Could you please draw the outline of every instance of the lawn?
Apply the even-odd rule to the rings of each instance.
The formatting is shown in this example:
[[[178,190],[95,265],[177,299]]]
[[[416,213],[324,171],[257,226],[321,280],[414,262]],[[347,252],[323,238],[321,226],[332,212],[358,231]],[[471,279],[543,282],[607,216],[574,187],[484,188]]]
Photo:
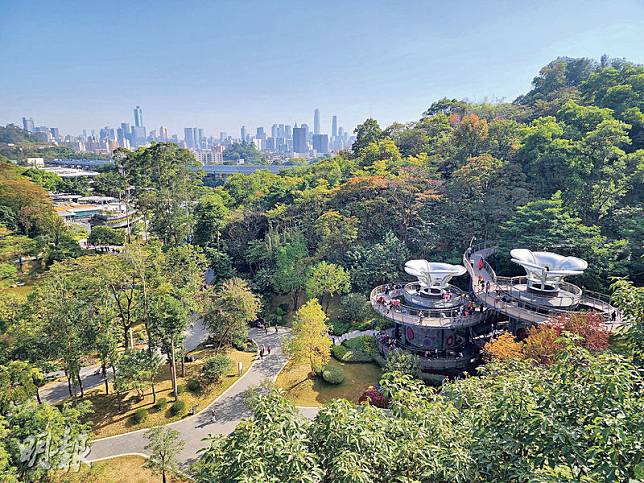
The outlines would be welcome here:
[[[180,393],[179,398],[185,402],[185,413],[173,417],[170,413],[170,406],[174,400],[171,395],[170,366],[164,365],[157,377],[155,387],[157,395],[157,402],[161,397],[167,400],[167,407],[162,410],[158,410],[153,403],[152,391],[148,389],[143,400],[138,402],[135,391],[120,395],[115,394],[110,383],[110,395],[105,395],[104,385],[86,391],[84,399],[92,402],[95,411],[90,417],[94,439],[115,435],[176,421],[186,416],[191,407],[198,403],[198,411],[203,409],[237,380],[237,363],[242,362],[244,375],[255,357],[255,353],[243,352],[231,349],[227,352],[233,361],[233,366],[226,377],[218,384],[205,387],[201,393],[193,394],[185,388],[186,382],[192,377],[197,376],[208,357],[214,354],[214,349],[203,349],[190,353],[198,358],[195,362],[185,364],[185,377],[179,377],[177,381]],[[144,408],[148,410],[147,420],[135,425],[130,417],[138,408]],[[177,373],[181,374],[180,366]]]
[[[109,459],[82,466],[78,472],[60,473],[56,476],[52,477],[52,481],[56,483],[119,483],[123,482],[134,483],[156,483],[161,481],[161,476],[153,474],[150,470],[142,466],[145,462],[145,458],[138,456],[123,456]],[[168,481],[172,483],[180,483],[187,480],[168,478]]]
[[[289,362],[282,370],[278,376],[276,383],[277,386],[286,390],[288,398],[299,406],[320,406],[333,399],[342,398],[357,403],[359,397],[368,386],[377,384],[381,375],[381,368],[376,363],[343,363],[332,359],[329,364],[343,368],[345,379],[340,385],[328,384],[320,378],[310,378],[310,366],[306,364],[293,364]]]

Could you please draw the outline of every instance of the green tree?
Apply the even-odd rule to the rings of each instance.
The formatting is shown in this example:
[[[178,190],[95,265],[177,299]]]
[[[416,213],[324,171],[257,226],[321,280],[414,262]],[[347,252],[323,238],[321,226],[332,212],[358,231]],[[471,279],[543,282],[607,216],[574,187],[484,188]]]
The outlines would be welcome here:
[[[331,340],[328,335],[327,318],[319,303],[315,298],[305,303],[295,314],[290,337],[285,341],[284,346],[285,353],[296,362],[309,361],[312,373],[319,374],[330,358]]]
[[[144,466],[156,473],[161,473],[163,483],[166,483],[168,474],[172,475],[178,473],[178,456],[185,446],[185,442],[180,439],[180,433],[175,430],[163,427],[156,427],[149,430],[145,433],[145,438],[149,441],[145,448],[151,453]]]
[[[309,270],[305,284],[306,290],[308,296],[317,298],[324,303],[324,311],[327,315],[330,299],[334,296],[339,294],[346,293],[350,290],[350,279],[349,274],[343,267],[323,261],[315,265]]]
[[[363,150],[372,143],[376,143],[381,139],[382,131],[378,123],[375,119],[367,118],[364,123],[360,124],[355,128],[354,132],[356,135],[356,139],[352,146],[353,157],[357,157],[361,155]]]
[[[130,349],[121,355],[117,363],[116,368],[117,378],[115,382],[117,391],[122,392],[126,392],[132,390],[136,391],[139,399],[143,400],[146,388],[151,387],[153,398],[153,403],[156,403],[155,378],[161,365],[161,359],[157,353],[146,350],[142,350]]]
[[[220,287],[209,297],[207,310],[204,319],[213,337],[220,348],[225,344],[229,344],[236,340],[245,340],[247,336],[248,323],[256,319],[261,307],[260,298],[252,292],[244,280],[237,278],[233,278],[222,283]]]
[[[106,226],[96,226],[92,228],[88,241],[92,245],[123,245],[125,241],[125,237],[122,231]]]

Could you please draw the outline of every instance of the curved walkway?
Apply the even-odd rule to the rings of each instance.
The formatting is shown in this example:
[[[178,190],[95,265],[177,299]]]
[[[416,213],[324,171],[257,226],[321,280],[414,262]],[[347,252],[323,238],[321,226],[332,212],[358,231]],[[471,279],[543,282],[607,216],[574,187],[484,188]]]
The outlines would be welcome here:
[[[251,329],[250,336],[257,344],[271,346],[271,354],[262,360],[256,359],[245,375],[236,382],[207,407],[195,415],[167,425],[181,433],[181,438],[187,443],[179,456],[179,462],[190,465],[197,459],[199,450],[207,446],[207,442],[203,440],[210,434],[228,434],[233,430],[242,418],[252,416],[243,399],[244,392],[251,387],[256,386],[266,379],[274,380],[287,360],[281,349],[281,341],[289,329],[280,328],[278,334],[271,331],[268,335],[257,329]],[[147,454],[144,448],[147,442],[144,436],[146,429],[101,439],[94,440],[85,461],[90,461],[130,454]],[[215,407],[216,421],[212,421],[210,409]],[[310,417],[311,410],[307,409],[302,411],[304,415]]]

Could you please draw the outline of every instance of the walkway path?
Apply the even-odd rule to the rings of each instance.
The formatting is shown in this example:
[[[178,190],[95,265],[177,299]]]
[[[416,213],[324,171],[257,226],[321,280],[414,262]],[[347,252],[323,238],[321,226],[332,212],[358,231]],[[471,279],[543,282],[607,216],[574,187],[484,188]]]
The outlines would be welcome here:
[[[201,318],[195,318],[188,328],[184,345],[186,352],[192,351],[195,348],[208,337],[208,331]],[[69,397],[68,385],[66,379],[60,382],[49,383],[40,389],[40,393],[42,400],[54,404],[61,402]],[[83,382],[83,386],[86,391],[104,383],[100,370],[100,364],[97,364],[81,368],[80,375]],[[47,375],[54,377],[64,377],[64,371],[59,371]]]
[[[277,334],[271,329],[268,334],[258,329],[251,329],[250,336],[257,344],[271,346],[271,355],[261,360],[256,360],[244,376],[234,384],[209,406],[197,414],[167,425],[179,431],[186,445],[179,457],[180,463],[192,464],[198,456],[198,451],[208,445],[204,440],[210,433],[227,434],[233,430],[242,418],[252,416],[243,400],[243,393],[251,387],[259,385],[265,379],[274,380],[287,360],[281,349],[281,341],[289,329],[280,328]],[[144,448],[148,441],[144,438],[145,429],[116,436],[95,440],[87,457],[87,461],[135,453],[146,454]],[[313,417],[317,412],[317,408],[302,408],[303,415]],[[210,408],[215,407],[216,421],[212,422]]]

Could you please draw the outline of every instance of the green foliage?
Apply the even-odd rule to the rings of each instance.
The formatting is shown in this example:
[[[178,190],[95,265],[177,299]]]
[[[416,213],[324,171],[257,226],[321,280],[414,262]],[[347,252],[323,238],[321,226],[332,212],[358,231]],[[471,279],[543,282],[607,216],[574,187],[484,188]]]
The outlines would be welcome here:
[[[46,190],[55,192],[61,184],[62,178],[56,174],[43,170],[35,168],[28,168],[21,174],[31,179],[35,183],[41,186]]]
[[[395,349],[388,352],[385,366],[382,371],[386,373],[396,372],[412,376],[416,376],[419,368],[420,360],[418,356],[402,349]]]
[[[157,427],[149,430],[144,434],[149,443],[144,448],[151,453],[144,466],[161,475],[164,482],[168,474],[176,474],[178,471],[178,462],[177,457],[184,447],[186,443],[180,439],[180,434],[178,431],[164,427]]]
[[[189,378],[186,384],[186,389],[190,392],[194,394],[198,394],[202,392],[203,389],[202,384],[200,379],[196,378]]]
[[[88,242],[92,245],[123,245],[125,241],[124,231],[105,226],[94,226],[88,238]]]
[[[336,385],[340,384],[344,381],[345,377],[344,373],[341,367],[331,365],[327,365],[322,372],[322,377],[324,381],[330,384]]]
[[[145,408],[139,408],[134,412],[130,418],[131,422],[135,425],[139,424],[143,422],[147,419],[148,413],[147,409]]]
[[[359,336],[345,341],[338,345],[334,345],[331,350],[333,357],[340,361],[348,363],[364,363],[373,361],[373,356],[377,351],[374,336]]]
[[[341,297],[340,308],[340,314],[339,316],[341,320],[346,322],[353,326],[361,325],[371,314],[369,304],[366,297],[360,293],[351,293]]]
[[[350,280],[348,272],[342,267],[334,264],[322,261],[313,266],[307,275],[305,284],[308,297],[316,297],[320,299],[326,299],[325,308],[325,313],[328,312],[328,306],[331,297],[335,295],[348,292],[350,288]]]
[[[206,361],[202,367],[201,372],[201,378],[208,384],[217,384],[232,367],[233,363],[229,356],[225,354],[217,354]]]
[[[0,288],[5,288],[10,286],[16,283],[18,274],[18,268],[14,265],[10,263],[0,263]]]
[[[233,143],[224,150],[223,157],[224,161],[236,161],[242,158],[246,164],[264,164],[265,160],[265,155],[257,149],[253,143],[243,141]]]
[[[170,413],[172,416],[176,416],[182,414],[185,410],[185,405],[186,407],[185,401],[181,400],[178,400],[173,403],[170,408]]]
[[[168,402],[166,398],[163,397],[158,399],[155,405],[156,410],[159,411],[163,411],[167,406]]]

